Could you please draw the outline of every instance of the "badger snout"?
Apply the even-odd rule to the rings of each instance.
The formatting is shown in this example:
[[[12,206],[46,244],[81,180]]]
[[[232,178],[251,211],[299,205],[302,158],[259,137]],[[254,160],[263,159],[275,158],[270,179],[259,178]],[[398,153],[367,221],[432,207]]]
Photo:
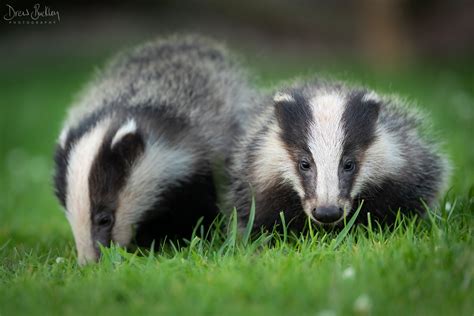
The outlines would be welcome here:
[[[335,205],[330,205],[332,206],[325,206],[317,207],[312,210],[312,214],[315,219],[320,222],[326,224],[330,224],[338,222],[343,216],[344,212],[343,208],[339,207]]]
[[[94,249],[91,249],[86,252],[78,252],[78,264],[81,266],[88,265],[86,264],[94,263],[98,261],[100,257],[100,252],[99,252]]]

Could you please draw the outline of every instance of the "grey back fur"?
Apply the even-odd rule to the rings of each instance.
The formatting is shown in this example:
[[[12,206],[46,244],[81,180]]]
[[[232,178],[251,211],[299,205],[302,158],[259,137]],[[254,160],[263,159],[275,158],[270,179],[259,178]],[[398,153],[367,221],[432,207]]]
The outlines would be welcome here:
[[[85,89],[86,93],[82,94],[70,111],[64,128],[73,127],[82,118],[102,107],[115,103],[130,106],[152,105],[173,107],[177,115],[189,118],[191,124],[195,125],[214,151],[222,153],[231,148],[234,137],[240,132],[248,118],[258,94],[249,87],[247,74],[240,68],[235,58],[220,44],[206,38],[188,35],[190,36],[172,36],[168,38],[152,41],[130,51],[120,54],[107,65]]]

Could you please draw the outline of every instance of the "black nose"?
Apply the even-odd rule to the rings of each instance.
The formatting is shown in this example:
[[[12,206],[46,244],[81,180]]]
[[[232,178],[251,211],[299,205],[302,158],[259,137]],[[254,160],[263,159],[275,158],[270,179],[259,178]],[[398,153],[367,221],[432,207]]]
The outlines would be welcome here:
[[[326,224],[333,223],[339,220],[343,215],[343,209],[339,207],[335,206],[325,206],[313,209],[313,214],[314,218],[318,221]]]

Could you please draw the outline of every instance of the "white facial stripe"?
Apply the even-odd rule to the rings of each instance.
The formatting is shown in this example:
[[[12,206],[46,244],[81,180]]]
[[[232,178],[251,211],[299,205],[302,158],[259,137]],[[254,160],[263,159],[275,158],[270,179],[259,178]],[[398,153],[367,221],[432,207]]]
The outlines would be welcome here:
[[[134,165],[132,172],[125,186],[119,195],[119,201],[115,216],[116,216],[115,223],[112,234],[114,242],[122,246],[127,246],[130,242],[133,236],[132,226],[138,222],[141,217],[152,205],[156,203],[159,195],[162,190],[174,182],[185,179],[191,172],[194,168],[193,163],[195,160],[193,154],[184,148],[171,148],[163,142],[147,146],[144,153]]]
[[[370,184],[371,186],[380,184],[387,176],[396,176],[398,171],[402,169],[405,162],[402,151],[398,144],[400,143],[393,138],[396,137],[380,127],[375,132],[376,138],[366,151],[363,162],[359,167],[359,172],[356,178],[351,191],[351,197],[354,198],[363,190],[364,186]]]
[[[275,184],[274,181],[277,178],[283,177],[283,181],[290,183],[295,190],[302,199],[304,196],[304,191],[300,179],[296,173],[294,163],[286,149],[284,144],[280,138],[279,126],[275,126],[269,130],[267,137],[264,138],[264,143],[259,148],[260,153],[257,155],[258,159],[254,162],[258,171],[254,180],[259,183],[259,188],[265,189]]]
[[[310,100],[310,106],[312,107],[314,122],[310,128],[309,147],[316,165],[317,175],[317,185],[316,190],[317,204],[320,206],[333,205],[338,202],[339,189],[338,169],[343,150],[344,130],[342,124],[342,116],[344,112],[346,100],[343,96],[336,94],[317,96]]]
[[[135,133],[137,130],[137,126],[135,120],[131,119],[124,124],[124,125],[120,127],[113,138],[111,145],[111,147],[114,147],[116,143],[120,141],[123,137],[129,134]]]
[[[67,192],[66,199],[67,217],[72,228],[78,254],[78,262],[82,264],[96,259],[91,233],[90,208],[89,181],[89,174],[94,160],[98,152],[110,124],[110,120],[105,120],[99,123],[82,137],[78,141],[71,150],[67,173]]]

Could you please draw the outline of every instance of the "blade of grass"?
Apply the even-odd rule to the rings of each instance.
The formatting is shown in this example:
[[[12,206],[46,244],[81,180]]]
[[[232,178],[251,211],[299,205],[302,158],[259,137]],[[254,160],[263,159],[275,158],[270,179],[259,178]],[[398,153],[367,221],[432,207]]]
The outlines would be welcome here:
[[[286,243],[287,241],[288,232],[287,231],[287,225],[285,221],[284,213],[282,212],[279,213],[282,224],[283,232],[283,243]]]
[[[357,209],[349,221],[338,235],[334,243],[332,248],[333,250],[337,249],[340,244],[341,244],[354,224],[361,210],[363,205],[363,200],[359,205]]]
[[[243,236],[242,241],[242,242],[245,247],[248,243],[250,239],[251,233],[252,233],[255,216],[255,200],[253,195],[252,197],[249,219],[246,226]]]

